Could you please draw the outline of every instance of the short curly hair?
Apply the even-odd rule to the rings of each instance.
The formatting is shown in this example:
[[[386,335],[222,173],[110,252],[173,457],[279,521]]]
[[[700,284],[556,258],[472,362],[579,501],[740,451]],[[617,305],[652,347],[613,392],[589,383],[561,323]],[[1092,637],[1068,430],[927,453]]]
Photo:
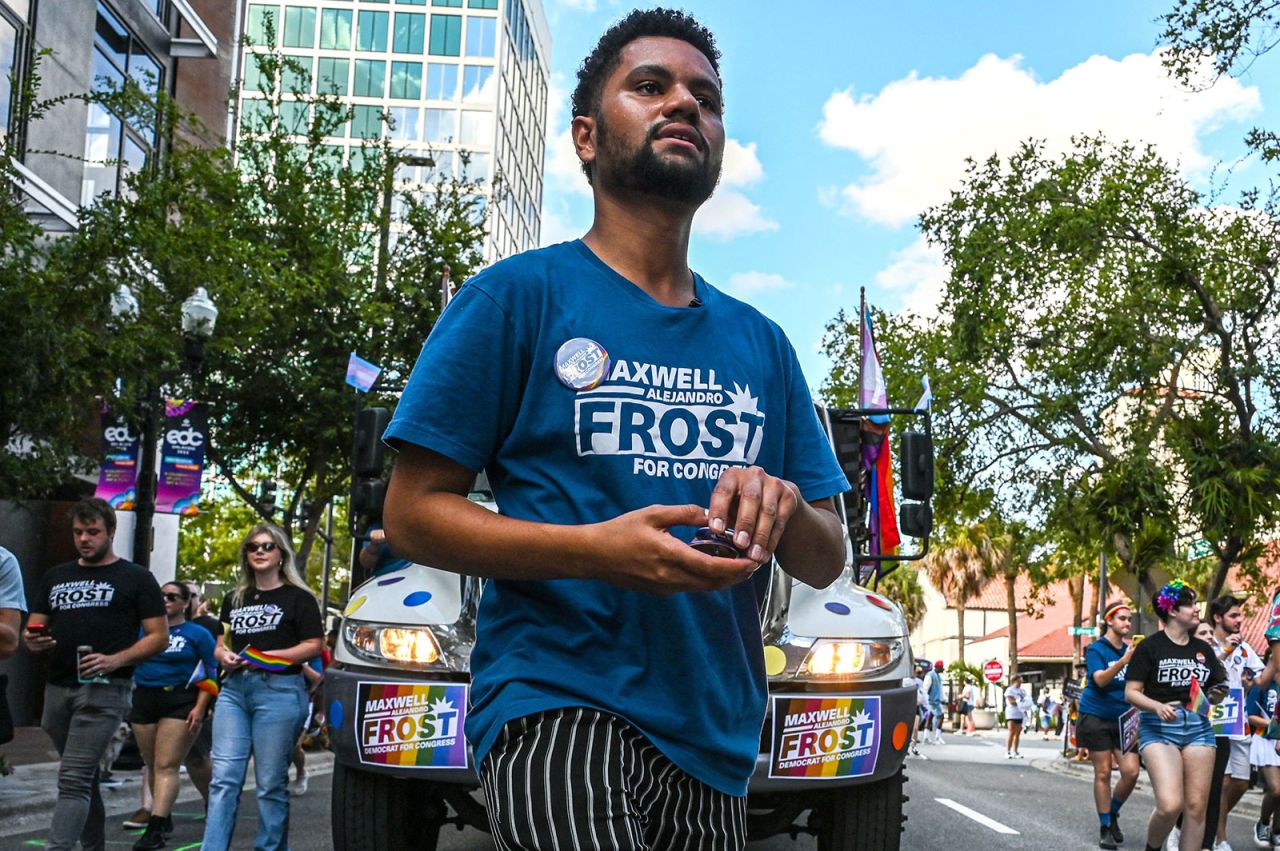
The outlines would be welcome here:
[[[571,118],[594,115],[599,109],[603,83],[619,62],[623,48],[632,41],[644,37],[669,37],[685,41],[700,51],[707,58],[718,78],[720,53],[710,31],[684,12],[660,7],[649,10],[635,10],[607,30],[601,37],[595,48],[583,61],[577,72],[578,83],[571,97]]]

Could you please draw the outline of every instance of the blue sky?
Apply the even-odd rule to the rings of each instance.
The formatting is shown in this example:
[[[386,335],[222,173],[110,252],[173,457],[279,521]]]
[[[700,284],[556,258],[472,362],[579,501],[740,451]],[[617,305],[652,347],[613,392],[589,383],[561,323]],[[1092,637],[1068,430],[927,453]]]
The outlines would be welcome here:
[[[810,386],[819,388],[830,368],[819,349],[824,325],[842,309],[856,313],[860,285],[879,308],[930,313],[947,272],[938,255],[920,240],[914,217],[957,186],[965,157],[1011,152],[1020,140],[1036,136],[1061,151],[1073,133],[1103,131],[1111,138],[1153,143],[1198,186],[1207,186],[1214,163],[1243,155],[1242,136],[1254,124],[1276,124],[1266,94],[1280,92],[1280,56],[1264,58],[1251,72],[1193,94],[1178,88],[1161,70],[1156,52],[1157,18],[1174,0],[1055,4],[1019,2],[835,2],[806,5],[705,0],[687,9],[713,30],[722,49],[728,143],[722,187],[697,217],[690,264],[712,283],[750,302],[783,326],[799,353]],[[544,0],[553,42],[543,240],[555,242],[580,236],[591,222],[591,202],[567,137],[568,99],[578,64],[608,25],[633,7],[608,0]],[[1246,163],[1235,171],[1234,186],[1260,179],[1260,170]]]

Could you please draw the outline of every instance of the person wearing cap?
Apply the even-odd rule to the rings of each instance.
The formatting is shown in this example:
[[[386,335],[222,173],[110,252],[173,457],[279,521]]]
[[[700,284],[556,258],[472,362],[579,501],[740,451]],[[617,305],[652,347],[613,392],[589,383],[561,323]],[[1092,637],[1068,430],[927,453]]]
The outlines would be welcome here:
[[[1106,631],[1086,649],[1087,674],[1084,691],[1080,699],[1076,735],[1077,744],[1088,749],[1094,771],[1093,794],[1099,825],[1099,848],[1114,849],[1124,841],[1118,818],[1121,808],[1134,789],[1141,768],[1137,751],[1124,752],[1120,738],[1120,719],[1130,708],[1125,699],[1126,670],[1135,648],[1125,640],[1132,634],[1132,609],[1125,601],[1108,604],[1103,616]],[[1119,765],[1119,780],[1112,790],[1111,777],[1115,764]]]
[[[928,703],[927,681],[930,667],[926,660],[916,660],[912,682],[916,688],[917,706],[913,726],[910,753],[916,756],[921,756],[919,749],[921,729],[929,716]]]
[[[1005,689],[1005,711],[1007,726],[1007,750],[1006,759],[1022,759],[1024,755],[1020,754],[1020,738],[1026,715],[1026,707],[1030,702],[1030,698],[1022,684],[1023,680],[1020,675],[1014,675],[1011,680],[1010,686]]]
[[[928,703],[931,716],[930,726],[933,734],[931,740],[932,744],[945,744],[941,734],[941,729],[943,718],[943,692],[942,675],[944,668],[944,664],[941,660],[937,660],[927,675],[927,691]]]

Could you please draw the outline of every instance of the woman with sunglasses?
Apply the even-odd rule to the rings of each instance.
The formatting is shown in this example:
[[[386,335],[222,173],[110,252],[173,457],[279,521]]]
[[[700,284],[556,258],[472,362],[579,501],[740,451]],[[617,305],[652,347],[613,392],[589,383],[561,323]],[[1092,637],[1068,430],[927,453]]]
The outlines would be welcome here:
[[[1204,836],[1206,807],[1214,766],[1216,742],[1208,717],[1206,701],[1219,702],[1225,695],[1226,671],[1209,644],[1193,635],[1200,621],[1194,590],[1177,580],[1164,586],[1151,603],[1165,629],[1145,639],[1134,651],[1127,669],[1125,699],[1139,710],[1139,751],[1150,776],[1156,803],[1147,830],[1147,850],[1154,851],[1162,846],[1180,812],[1183,818],[1180,839],[1181,851],[1199,851]]]
[[[214,659],[214,638],[206,629],[186,620],[184,615],[189,595],[185,585],[170,581],[161,587],[169,630],[167,650],[138,665],[134,673],[135,684],[130,720],[138,746],[148,770],[153,802],[145,831],[133,847],[137,851],[165,847],[165,837],[173,832],[171,813],[180,785],[179,769],[204,721],[212,696],[213,687],[207,691],[197,687],[194,682],[215,676],[217,664]],[[200,667],[207,676],[194,676]]]
[[[259,818],[255,849],[266,851],[288,848],[289,793],[287,772],[294,744],[306,719],[307,690],[300,666],[321,653],[324,635],[318,601],[297,572],[292,548],[283,530],[272,524],[261,524],[250,530],[241,547],[241,576],[237,586],[224,599],[220,616],[226,632],[218,637],[216,655],[226,673],[214,723],[213,773],[203,846],[206,851],[224,851],[230,847],[249,758],[254,758]]]

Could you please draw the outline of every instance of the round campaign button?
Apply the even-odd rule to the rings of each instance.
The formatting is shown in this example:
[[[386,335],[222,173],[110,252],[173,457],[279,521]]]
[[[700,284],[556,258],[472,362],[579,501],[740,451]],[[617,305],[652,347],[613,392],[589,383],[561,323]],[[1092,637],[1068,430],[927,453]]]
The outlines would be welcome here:
[[[558,380],[566,387],[576,391],[593,389],[601,383],[608,373],[610,361],[607,351],[598,343],[592,339],[578,337],[570,339],[560,346],[555,357],[555,370]]]

